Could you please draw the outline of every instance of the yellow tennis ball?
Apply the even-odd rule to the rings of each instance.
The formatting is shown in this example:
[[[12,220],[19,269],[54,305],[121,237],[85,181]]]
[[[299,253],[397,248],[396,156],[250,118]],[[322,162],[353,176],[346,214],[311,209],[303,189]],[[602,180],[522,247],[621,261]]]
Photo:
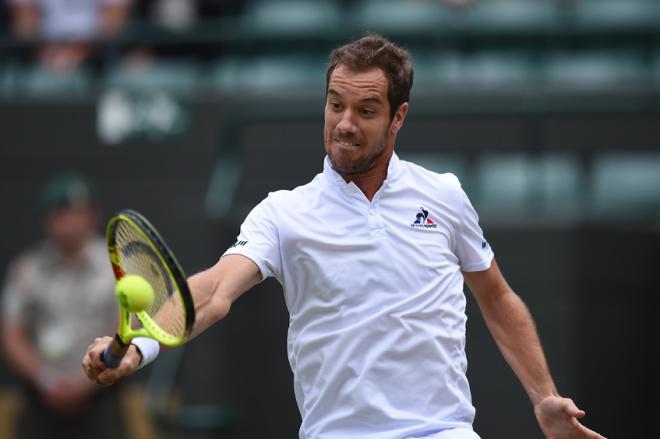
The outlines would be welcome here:
[[[132,312],[136,312],[144,310],[150,307],[154,300],[154,294],[152,286],[142,277],[138,275],[126,275],[117,282],[115,288],[115,295],[120,305]]]

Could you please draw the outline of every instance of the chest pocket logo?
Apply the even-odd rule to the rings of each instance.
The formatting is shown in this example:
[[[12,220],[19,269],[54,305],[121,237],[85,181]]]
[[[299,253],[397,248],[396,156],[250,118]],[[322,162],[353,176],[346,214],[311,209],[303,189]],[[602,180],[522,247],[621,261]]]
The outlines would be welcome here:
[[[433,219],[429,215],[429,211],[423,208],[425,207],[421,207],[416,215],[413,223],[411,223],[411,227],[416,228],[433,228],[433,229],[437,228],[437,225]]]

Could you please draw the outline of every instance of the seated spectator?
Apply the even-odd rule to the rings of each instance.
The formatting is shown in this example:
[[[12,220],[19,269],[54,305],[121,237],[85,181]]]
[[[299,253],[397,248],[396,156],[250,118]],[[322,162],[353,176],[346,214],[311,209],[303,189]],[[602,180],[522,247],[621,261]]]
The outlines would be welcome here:
[[[12,20],[12,29],[15,36],[20,39],[39,42],[38,59],[43,66],[56,71],[70,71],[77,67],[91,55],[92,49],[91,42],[95,40],[104,40],[116,36],[126,23],[131,0],[9,0]]]

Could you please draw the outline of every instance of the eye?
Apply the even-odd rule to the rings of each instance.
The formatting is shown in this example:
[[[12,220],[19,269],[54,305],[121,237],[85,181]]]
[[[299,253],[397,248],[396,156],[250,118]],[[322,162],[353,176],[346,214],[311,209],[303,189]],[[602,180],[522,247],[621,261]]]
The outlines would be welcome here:
[[[339,103],[335,101],[330,101],[328,104],[333,111],[338,111],[342,109],[342,105]]]
[[[364,108],[360,111],[363,116],[368,117],[375,115],[375,111],[369,108]]]

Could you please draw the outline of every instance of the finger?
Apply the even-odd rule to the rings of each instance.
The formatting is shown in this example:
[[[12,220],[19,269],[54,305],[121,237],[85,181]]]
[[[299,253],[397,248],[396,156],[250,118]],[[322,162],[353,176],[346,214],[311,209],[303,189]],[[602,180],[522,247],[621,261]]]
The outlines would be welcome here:
[[[105,370],[106,366],[102,359],[102,355],[107,346],[112,342],[112,337],[107,337],[97,338],[90,350],[90,355],[93,361],[94,366],[101,370]]]
[[[96,383],[103,385],[109,385],[122,378],[132,374],[136,370],[139,365],[139,357],[135,349],[128,351],[117,368],[107,368],[99,373],[96,379]]]
[[[130,374],[130,366],[128,365],[122,364],[116,368],[109,368],[102,371],[98,375],[96,379],[97,384],[106,386],[112,384],[121,378]]]
[[[82,366],[83,370],[90,379],[95,380],[98,375],[102,370],[102,369],[98,367],[92,357],[92,354],[88,351],[83,359]]]
[[[96,380],[100,372],[106,368],[101,359],[101,354],[111,339],[110,337],[103,337],[101,338],[97,338],[88,346],[88,350],[83,358],[82,367],[87,376],[94,381]]]
[[[587,414],[582,410],[581,410],[577,407],[572,399],[568,398],[564,398],[565,410],[566,413],[570,416],[578,418],[578,419],[583,417]]]
[[[102,358],[103,352],[106,348],[102,347],[101,348],[90,353],[94,366],[98,369],[102,371],[106,369],[107,367]]]
[[[119,371],[116,369],[107,369],[100,372],[95,380],[97,384],[101,385],[106,386],[113,384],[116,380],[120,378]]]
[[[93,369],[91,365],[91,360],[89,357],[89,353],[86,353],[84,357],[81,365],[83,370],[87,376],[87,377],[91,379],[95,379],[95,377]]]
[[[577,419],[573,418],[572,423],[576,430],[580,432],[581,436],[579,437],[583,437],[591,439],[606,439],[605,437],[598,433],[588,428],[579,422]]]

